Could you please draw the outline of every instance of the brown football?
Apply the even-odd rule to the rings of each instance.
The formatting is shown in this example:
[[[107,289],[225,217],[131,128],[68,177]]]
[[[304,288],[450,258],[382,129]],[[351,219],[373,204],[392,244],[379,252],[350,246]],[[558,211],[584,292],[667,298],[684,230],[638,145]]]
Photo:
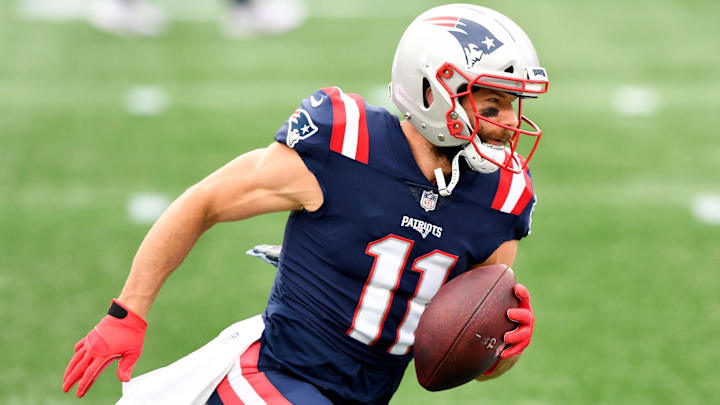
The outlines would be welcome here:
[[[509,320],[506,315],[507,309],[517,306],[519,302],[513,291],[516,279],[512,269],[502,264],[475,267],[452,280],[440,289],[430,302],[422,315],[415,333],[414,358],[417,377],[420,384],[429,391],[437,391],[451,388],[464,384],[485,372],[496,362],[505,346],[503,340],[504,333],[515,328],[516,324]]]

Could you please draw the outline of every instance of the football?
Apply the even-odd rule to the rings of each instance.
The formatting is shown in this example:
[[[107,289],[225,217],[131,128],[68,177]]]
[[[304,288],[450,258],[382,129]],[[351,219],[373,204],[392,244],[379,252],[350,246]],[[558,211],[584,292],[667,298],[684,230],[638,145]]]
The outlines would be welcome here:
[[[516,324],[508,319],[506,315],[507,309],[517,306],[519,302],[513,291],[516,279],[512,269],[502,264],[475,267],[452,280],[440,289],[430,302],[422,315],[415,333],[414,358],[417,377],[420,384],[427,390],[436,391],[452,388],[463,384],[486,372],[498,359],[500,354],[505,347],[503,339],[504,333],[515,328]]]

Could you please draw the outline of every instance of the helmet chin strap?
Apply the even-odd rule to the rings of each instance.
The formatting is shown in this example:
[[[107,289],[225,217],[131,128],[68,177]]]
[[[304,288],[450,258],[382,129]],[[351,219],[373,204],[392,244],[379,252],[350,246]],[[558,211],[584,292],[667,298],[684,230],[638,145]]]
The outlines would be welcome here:
[[[497,165],[491,161],[502,162],[505,160],[505,145],[495,145],[483,142],[476,135],[476,144],[482,155],[475,148],[472,143],[464,147],[465,157],[468,164],[473,170],[486,174],[493,173],[499,169]],[[487,156],[491,160],[486,159]]]
[[[441,168],[436,168],[434,172],[440,195],[446,197],[451,195],[459,180],[460,173],[459,164],[459,156],[465,156],[464,148],[463,150],[461,150],[453,157],[451,165],[451,174],[450,183],[446,185],[445,178]]]
[[[472,170],[487,174],[493,173],[499,169],[497,165],[479,155],[472,144],[468,143],[465,147],[458,152],[453,158],[451,164],[451,174],[450,181],[447,185],[441,168],[436,168],[434,172],[440,196],[446,197],[451,195],[459,180],[460,173],[459,162],[460,156],[463,156]],[[492,156],[499,161],[504,158],[505,150],[504,146],[497,146],[481,142],[480,147],[487,155]]]

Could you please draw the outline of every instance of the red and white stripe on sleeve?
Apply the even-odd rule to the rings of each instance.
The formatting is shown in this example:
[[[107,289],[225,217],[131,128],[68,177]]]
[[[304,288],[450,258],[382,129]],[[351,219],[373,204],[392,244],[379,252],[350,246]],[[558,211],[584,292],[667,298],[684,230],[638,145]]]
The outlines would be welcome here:
[[[534,194],[531,180],[526,169],[519,173],[513,173],[508,170],[500,169],[500,177],[497,190],[491,208],[514,215],[520,215],[531,201]],[[522,167],[524,159],[515,153],[513,160],[513,165],[515,169]]]
[[[321,90],[327,94],[331,101],[333,113],[333,124],[330,145],[330,149],[347,157],[368,165],[369,147],[369,141],[365,107],[363,99],[358,94],[347,94],[337,87],[328,87]]]

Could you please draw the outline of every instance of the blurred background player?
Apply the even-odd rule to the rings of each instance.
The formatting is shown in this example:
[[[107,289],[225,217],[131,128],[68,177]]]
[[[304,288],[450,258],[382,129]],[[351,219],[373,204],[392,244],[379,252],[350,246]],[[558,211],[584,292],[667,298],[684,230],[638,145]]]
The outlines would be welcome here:
[[[184,192],[151,228],[136,255],[129,276],[119,298],[112,301],[108,314],[77,346],[64,375],[63,391],[78,383],[77,395],[83,397],[103,368],[119,357],[118,378],[127,381],[142,350],[146,326],[145,317],[167,277],[179,266],[201,235],[217,223],[241,220],[266,213],[290,210],[276,279],[263,316],[241,322],[233,333],[219,338],[173,365],[145,375],[124,386],[122,403],[199,403],[224,404],[238,403],[353,404],[385,404],[390,401],[412,357],[413,334],[425,306],[444,283],[477,264],[514,264],[519,240],[529,235],[535,197],[526,160],[515,152],[520,138],[530,138],[533,152],[542,131],[521,112],[525,98],[536,98],[547,91],[547,76],[526,33],[506,16],[484,7],[459,4],[436,7],[417,17],[401,37],[392,66],[391,98],[406,119],[402,121],[384,109],[367,104],[360,95],[345,93],[338,87],[324,87],[306,98],[275,135],[272,145],[243,154]],[[497,377],[513,365],[530,341],[534,322],[528,290],[519,284],[514,289],[521,303],[507,314],[519,327],[505,334],[499,361],[484,378]],[[231,341],[242,347],[238,356],[224,350]],[[220,368],[207,366],[220,356]],[[521,129],[523,121],[533,128]]]
[[[241,38],[261,34],[281,34],[292,30],[298,27],[306,20],[308,12],[306,5],[302,0],[231,0],[230,5],[222,21],[223,32],[230,38]]]
[[[221,27],[224,34],[231,38],[243,38],[255,35],[270,34],[281,34],[292,30],[300,26],[308,16],[307,8],[303,0],[228,0],[227,8],[221,22]],[[154,36],[164,33],[168,19],[164,10],[143,0],[94,0],[91,4],[88,16],[90,24],[99,30],[121,36]]]
[[[96,29],[119,36],[154,36],[164,33],[168,17],[162,9],[143,0],[94,0],[90,5],[88,12],[88,21]]]

